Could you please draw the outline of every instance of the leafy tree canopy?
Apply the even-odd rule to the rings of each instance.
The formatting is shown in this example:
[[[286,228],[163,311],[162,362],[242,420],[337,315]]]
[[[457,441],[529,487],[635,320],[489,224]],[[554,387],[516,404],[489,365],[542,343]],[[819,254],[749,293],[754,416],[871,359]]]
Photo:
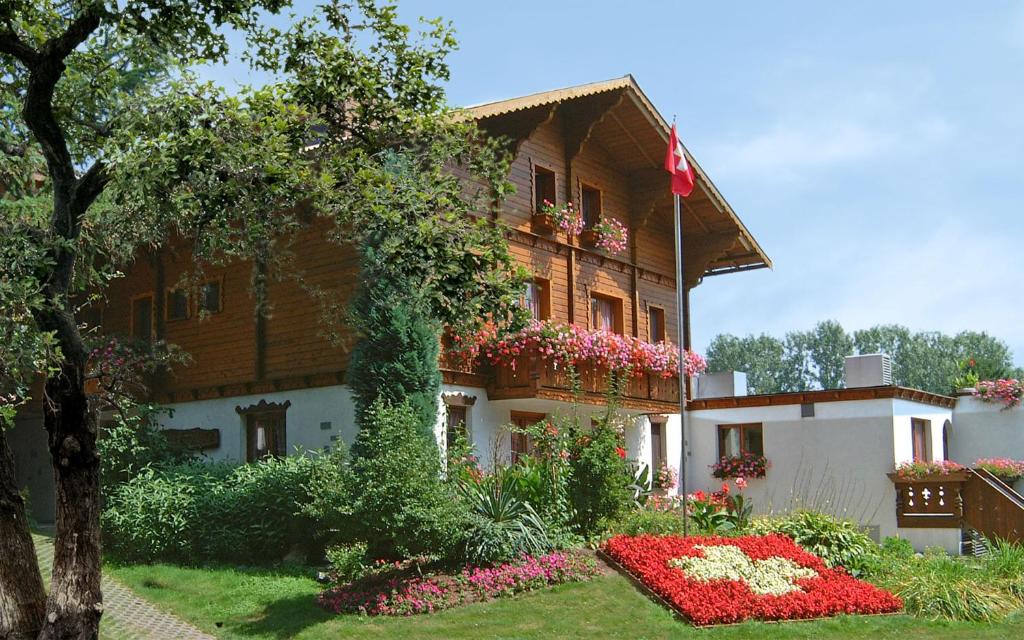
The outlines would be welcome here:
[[[766,335],[739,337],[729,334],[720,334],[713,339],[707,351],[710,371],[746,371],[750,393],[771,393],[844,387],[844,359],[847,355],[882,353],[892,356],[893,383],[942,394],[950,393],[959,374],[969,361],[981,379],[1020,377],[1024,372],[1013,366],[1012,354],[1006,343],[984,332],[965,331],[951,336],[937,332],[914,332],[900,325],[879,325],[848,334],[838,322],[830,320],[818,324],[811,330],[789,332],[782,338]]]

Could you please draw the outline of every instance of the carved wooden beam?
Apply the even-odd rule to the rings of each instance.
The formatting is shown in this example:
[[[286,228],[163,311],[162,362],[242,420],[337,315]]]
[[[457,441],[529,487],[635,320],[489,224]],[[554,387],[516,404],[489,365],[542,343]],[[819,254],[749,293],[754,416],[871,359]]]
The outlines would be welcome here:
[[[511,114],[505,114],[484,119],[479,122],[480,127],[490,135],[494,137],[504,137],[507,141],[507,148],[514,158],[525,140],[529,138],[539,127],[551,121],[556,111],[556,105],[542,105]]]
[[[709,265],[724,254],[735,244],[738,237],[738,231],[721,233],[694,235],[684,235],[683,241],[684,259],[684,279],[687,287],[695,286],[703,275]]]
[[[585,143],[589,140],[596,125],[603,121],[606,116],[625,99],[625,91],[620,91],[600,94],[588,98],[561,104],[558,108],[561,115],[565,136],[566,161],[570,162],[580,153]]]

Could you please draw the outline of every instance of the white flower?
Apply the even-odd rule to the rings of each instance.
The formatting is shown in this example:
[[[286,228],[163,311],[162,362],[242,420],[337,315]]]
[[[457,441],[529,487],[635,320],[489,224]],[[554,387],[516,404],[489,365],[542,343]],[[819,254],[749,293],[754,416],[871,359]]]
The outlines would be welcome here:
[[[817,577],[817,573],[811,569],[802,567],[791,560],[779,556],[760,560],[751,560],[740,548],[733,545],[699,545],[695,547],[703,552],[703,557],[685,557],[675,558],[668,561],[669,566],[682,570],[689,578],[704,582],[716,580],[732,580],[746,583],[753,593],[760,595],[782,595],[799,589],[794,580]]]

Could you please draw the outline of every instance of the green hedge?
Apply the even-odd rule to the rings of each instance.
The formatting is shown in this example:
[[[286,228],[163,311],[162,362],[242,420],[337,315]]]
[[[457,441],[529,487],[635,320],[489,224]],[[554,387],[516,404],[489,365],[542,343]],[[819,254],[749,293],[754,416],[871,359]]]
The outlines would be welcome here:
[[[297,544],[312,549],[322,543],[319,534],[330,527],[317,521],[308,507],[316,502],[315,478],[324,476],[346,478],[337,471],[345,465],[343,454],[296,456],[241,465],[193,462],[158,470],[146,469],[132,479],[111,489],[107,496],[102,518],[105,545],[109,553],[124,560],[185,562],[218,561],[258,564],[279,561]],[[346,500],[346,492],[334,486],[331,499]]]

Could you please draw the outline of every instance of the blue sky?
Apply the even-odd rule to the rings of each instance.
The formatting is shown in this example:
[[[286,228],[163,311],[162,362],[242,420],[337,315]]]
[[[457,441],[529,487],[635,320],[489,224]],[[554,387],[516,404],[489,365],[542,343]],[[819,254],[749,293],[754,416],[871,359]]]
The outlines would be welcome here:
[[[684,142],[776,263],[775,269],[709,278],[692,293],[694,344],[701,351],[716,333],[775,333],[808,328],[821,319],[837,319],[850,331],[880,323],[900,323],[917,330],[985,330],[1009,342],[1018,364],[1024,364],[1024,302],[1020,296],[1024,141],[1024,2],[995,0],[969,3],[942,0],[889,2],[633,2],[523,0],[513,3],[407,0],[399,3],[403,18],[441,15],[453,21],[462,47],[451,57],[450,101],[459,106],[631,74],[666,117],[677,116]],[[207,72],[218,79],[253,80],[239,63]]]

